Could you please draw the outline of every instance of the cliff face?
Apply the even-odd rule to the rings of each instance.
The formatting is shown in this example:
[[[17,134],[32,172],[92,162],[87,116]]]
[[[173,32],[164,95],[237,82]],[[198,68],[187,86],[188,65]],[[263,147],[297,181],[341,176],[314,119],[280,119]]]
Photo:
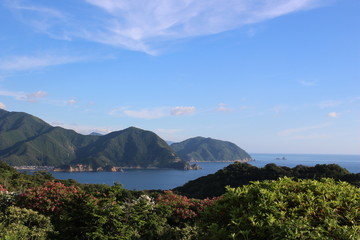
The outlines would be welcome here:
[[[136,167],[149,168],[147,167],[185,169],[190,168],[188,163],[180,159],[165,141],[152,132],[132,127],[123,130],[110,133],[106,135],[81,135],[72,130],[69,130],[58,127],[53,127],[40,119],[29,114],[17,112],[10,112],[0,109],[0,159],[9,164],[15,166],[56,166],[67,165],[72,166],[68,171],[82,171],[87,165],[88,170],[95,170],[111,166],[126,167]]]
[[[93,167],[89,165],[77,164],[75,165],[66,165],[59,167],[53,169],[53,171],[58,172],[103,172],[101,171],[110,172],[121,172],[124,170],[120,167],[109,166],[101,167],[93,168]]]

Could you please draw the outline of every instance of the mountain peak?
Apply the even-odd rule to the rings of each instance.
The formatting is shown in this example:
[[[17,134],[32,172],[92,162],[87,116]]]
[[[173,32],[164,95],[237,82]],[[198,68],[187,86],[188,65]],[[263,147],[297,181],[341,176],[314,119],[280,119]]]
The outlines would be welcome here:
[[[233,161],[238,160],[243,161],[247,161],[251,160],[251,156],[242,149],[233,143],[210,138],[200,137],[194,137],[196,138],[191,138],[179,143],[170,144],[171,146],[178,155],[183,159],[189,161]]]
[[[29,114],[23,113],[9,112],[5,110],[0,110],[0,159],[12,165],[32,165],[37,166],[42,165],[53,166],[82,164],[100,167],[112,166],[125,167],[140,167],[177,168],[184,169],[188,167],[186,162],[178,158],[175,152],[170,148],[168,144],[153,132],[134,127],[130,127],[122,130],[99,136],[99,134],[83,135],[71,130],[64,129],[60,127],[54,127],[41,120]]]

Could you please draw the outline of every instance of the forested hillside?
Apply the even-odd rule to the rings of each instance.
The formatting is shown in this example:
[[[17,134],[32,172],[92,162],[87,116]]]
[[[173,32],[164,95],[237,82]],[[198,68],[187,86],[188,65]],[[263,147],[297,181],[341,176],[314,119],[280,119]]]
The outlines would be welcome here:
[[[190,197],[199,198],[204,198],[218,196],[224,194],[226,190],[226,186],[237,187],[249,184],[252,181],[275,180],[281,177],[292,177],[296,179],[311,179],[332,178],[337,180],[346,181],[356,186],[360,186],[360,173],[354,174],[350,173],[345,169],[335,164],[319,164],[313,167],[299,165],[293,168],[278,166],[274,164],[267,164],[265,167],[261,168],[256,167],[247,163],[234,163],[220,170],[215,173],[204,176],[189,182],[180,187],[173,189],[177,193]]]
[[[149,167],[168,168],[187,169],[191,168],[190,164],[177,157],[176,153],[169,147],[167,143],[153,132],[131,127],[124,130],[110,133],[106,135],[85,135],[79,134],[72,130],[64,129],[60,127],[53,127],[40,119],[29,114],[18,112],[10,112],[0,109],[0,159],[14,166],[24,165],[45,166],[73,165],[80,164],[89,165],[94,168],[111,166],[126,167]]]
[[[245,161],[251,161],[251,156],[245,151],[233,143],[210,138],[198,137],[188,139],[179,143],[174,143],[170,145],[180,157],[185,160],[190,161]]]

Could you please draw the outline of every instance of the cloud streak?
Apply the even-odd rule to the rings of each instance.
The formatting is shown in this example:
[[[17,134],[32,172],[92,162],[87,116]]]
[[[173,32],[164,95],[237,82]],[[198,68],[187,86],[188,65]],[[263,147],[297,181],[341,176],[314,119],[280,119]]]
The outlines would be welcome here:
[[[71,129],[77,132],[85,135],[94,132],[102,134],[107,134],[113,131],[120,130],[112,127],[104,127],[85,125],[81,125],[73,123],[52,122],[51,123],[52,127],[53,126],[58,126],[67,129]]]
[[[193,113],[196,112],[196,108],[193,106],[180,106],[172,108],[170,112],[172,116],[175,116],[188,115]]]
[[[216,109],[217,111],[224,112],[230,112],[234,109],[232,109],[226,106],[228,105],[222,103],[218,104],[218,105]]]
[[[39,91],[32,93],[18,92],[12,91],[0,90],[0,96],[12,97],[13,98],[20,101],[35,102],[44,97],[48,94],[47,93],[43,91]]]
[[[174,116],[179,116],[188,115],[192,114],[196,112],[196,108],[193,106],[179,106],[175,107],[163,107],[151,108],[147,108],[136,110],[131,109],[130,107],[122,107],[114,109],[109,112],[109,115],[114,116],[125,116],[134,118],[149,119],[147,120],[153,119],[157,119],[165,117]]]
[[[329,136],[326,134],[321,134],[312,132],[315,130],[326,128],[332,125],[332,124],[327,122],[322,124],[310,126],[295,128],[286,129],[282,131],[281,131],[277,134],[282,137],[286,137],[290,139],[296,140],[313,139],[321,139],[326,138]]]
[[[311,130],[319,129],[324,128],[331,126],[331,123],[322,123],[324,124],[309,126],[298,128],[293,128],[284,130],[280,132],[279,133],[280,136],[288,136],[294,134],[305,132]]]
[[[328,112],[328,117],[335,118],[337,118],[339,114],[336,112],[330,112],[329,114]]]
[[[0,70],[11,71],[19,71],[36,69],[51,66],[77,62],[81,60],[80,58],[67,56],[59,56],[46,55],[42,56],[13,56],[6,59],[0,60]]]
[[[215,34],[230,30],[237,29],[243,26],[271,19],[295,12],[318,7],[325,0],[229,0],[225,1],[219,0],[202,1],[192,0],[154,0],[150,1],[144,0],[130,0],[126,1],[110,0],[85,0],[83,11],[87,11],[86,14],[78,15],[76,11],[65,6],[60,9],[33,4],[23,6],[19,3],[9,6],[18,12],[30,24],[38,31],[45,33],[52,37],[67,40],[77,38],[132,50],[145,52],[149,54],[156,54],[159,44],[165,41]]]

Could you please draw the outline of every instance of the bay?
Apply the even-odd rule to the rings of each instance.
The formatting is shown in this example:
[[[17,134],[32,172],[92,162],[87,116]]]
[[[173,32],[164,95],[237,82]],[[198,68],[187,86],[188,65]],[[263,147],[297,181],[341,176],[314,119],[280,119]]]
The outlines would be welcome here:
[[[165,190],[174,188],[182,185],[187,182],[206,175],[213,173],[233,163],[231,162],[200,162],[199,165],[203,168],[199,170],[192,170],[188,171],[169,169],[127,169],[123,172],[77,172],[73,173],[63,172],[51,172],[54,177],[60,179],[73,179],[81,183],[92,183],[113,185],[114,183],[118,183],[122,184],[124,188],[131,190],[137,190],[156,189]],[[313,166],[317,164],[337,164],[345,168],[352,173],[360,173],[360,155],[336,155],[314,154],[250,154],[255,161],[249,163],[258,167],[262,167],[269,163],[275,163],[275,165],[293,167],[300,165]]]

